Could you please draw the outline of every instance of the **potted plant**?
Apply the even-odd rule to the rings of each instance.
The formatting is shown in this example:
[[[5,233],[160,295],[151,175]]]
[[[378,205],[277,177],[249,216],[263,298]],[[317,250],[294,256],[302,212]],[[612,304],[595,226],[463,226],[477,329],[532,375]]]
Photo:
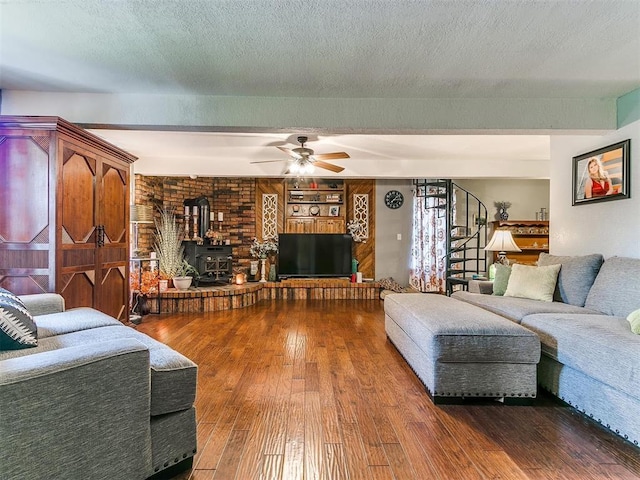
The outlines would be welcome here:
[[[173,276],[173,281],[175,288],[180,290],[184,290],[188,289],[191,285],[193,277],[198,275],[198,271],[191,265],[187,261],[183,259],[181,264],[177,271],[175,276]]]
[[[171,279],[178,275],[178,271],[181,269],[184,257],[184,250],[182,243],[183,234],[176,220],[175,214],[166,210],[160,209],[160,218],[155,220],[156,228],[154,247],[158,257],[160,274],[162,278]]]

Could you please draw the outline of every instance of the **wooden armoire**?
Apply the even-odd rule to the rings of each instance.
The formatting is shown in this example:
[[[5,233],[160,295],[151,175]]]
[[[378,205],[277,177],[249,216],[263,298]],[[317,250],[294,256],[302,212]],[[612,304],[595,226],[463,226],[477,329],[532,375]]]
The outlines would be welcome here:
[[[67,308],[90,306],[124,321],[128,321],[129,301],[128,277],[129,261],[129,187],[130,165],[137,158],[59,117],[20,117],[0,116],[0,286],[18,294],[56,292],[64,297]]]

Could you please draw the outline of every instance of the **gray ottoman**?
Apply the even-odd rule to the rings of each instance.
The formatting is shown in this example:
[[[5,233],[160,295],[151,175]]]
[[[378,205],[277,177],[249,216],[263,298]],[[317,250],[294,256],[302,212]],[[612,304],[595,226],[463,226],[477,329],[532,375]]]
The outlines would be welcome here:
[[[424,384],[435,403],[457,403],[462,399],[481,397],[499,398],[510,404],[530,404],[536,396],[536,371],[540,356],[540,341],[536,334],[513,322],[476,306],[438,294],[390,294],[384,298],[385,326],[387,336]]]

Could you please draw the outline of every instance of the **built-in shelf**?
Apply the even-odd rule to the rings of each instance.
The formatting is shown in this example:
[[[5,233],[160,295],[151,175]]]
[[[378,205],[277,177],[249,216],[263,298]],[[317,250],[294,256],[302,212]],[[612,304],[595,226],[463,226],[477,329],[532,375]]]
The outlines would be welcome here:
[[[515,242],[523,252],[508,252],[507,257],[511,263],[518,263],[522,264],[535,265],[538,259],[540,252],[549,252],[549,221],[510,220],[506,221],[495,221],[491,222],[492,230],[501,229],[510,231]],[[494,252],[493,261],[497,260],[498,252]]]

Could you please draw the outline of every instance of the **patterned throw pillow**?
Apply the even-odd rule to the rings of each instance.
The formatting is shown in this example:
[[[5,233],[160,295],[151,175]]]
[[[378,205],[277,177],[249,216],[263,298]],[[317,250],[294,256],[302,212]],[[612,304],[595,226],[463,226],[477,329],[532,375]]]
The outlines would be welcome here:
[[[7,290],[0,288],[0,351],[7,350],[14,350],[33,347],[37,346],[37,328],[31,315],[21,300],[16,296]]]

